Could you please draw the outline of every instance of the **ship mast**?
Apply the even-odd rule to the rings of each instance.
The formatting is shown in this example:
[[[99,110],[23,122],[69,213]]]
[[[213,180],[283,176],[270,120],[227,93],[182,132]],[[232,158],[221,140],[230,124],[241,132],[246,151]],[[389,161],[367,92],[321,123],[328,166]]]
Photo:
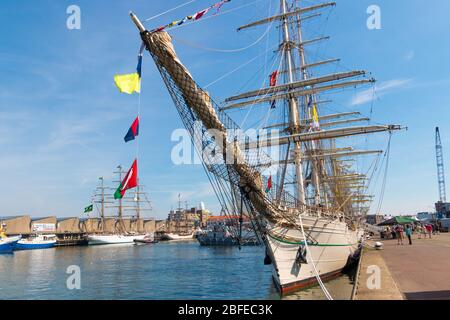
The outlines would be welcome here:
[[[304,47],[302,29],[302,23],[301,16],[298,12],[296,16],[297,21],[298,43],[298,50],[300,58],[300,70],[302,79],[306,81],[308,78],[307,66]],[[315,188],[315,204],[318,205],[320,204],[320,188],[319,175],[318,170],[319,172],[319,166],[318,161],[312,159],[313,166],[312,171],[314,190]],[[313,99],[311,94],[311,96],[304,96],[304,106],[306,106],[313,102],[309,99]],[[300,0],[297,0],[298,5],[297,9],[301,10],[300,5]],[[314,97],[314,103],[316,102],[315,95]],[[312,149],[315,149],[315,146],[312,145]]]
[[[138,180],[136,192],[136,200],[135,198],[136,204],[136,232],[139,233],[139,229],[140,213],[141,208],[140,207],[140,189],[139,178]]]
[[[294,82],[292,49],[293,47],[290,40],[290,36],[287,13],[287,7],[286,0],[281,0],[281,6],[283,18],[282,21],[283,34],[284,42],[281,44],[285,53],[285,61],[287,69],[289,82],[290,84]],[[296,140],[294,143],[294,162],[295,168],[296,190],[296,196],[301,204],[306,204],[305,195],[302,164],[302,150],[300,141]],[[296,98],[292,97],[288,99],[289,109],[290,132],[292,135],[300,133],[300,120],[298,104]],[[282,184],[284,184],[283,180]]]
[[[101,217],[102,233],[103,233],[105,229],[104,224],[104,213],[105,205],[104,207],[105,200],[104,185],[104,181],[103,177],[100,178],[101,184]]]
[[[96,197],[100,196],[100,200],[95,200],[95,203],[100,203],[101,205],[100,209],[101,227],[101,232],[104,233],[105,231],[105,191],[106,187],[104,185],[104,178],[102,177],[99,178],[100,182],[100,186],[97,187],[96,190],[100,190],[100,193],[95,192],[95,197]]]
[[[125,230],[124,226],[123,217],[123,199],[121,198],[119,199],[118,212],[119,227],[121,230],[119,231],[123,232]],[[118,171],[116,172],[119,176],[119,185],[122,181],[122,173],[124,173],[122,170],[122,166],[120,165],[117,166]]]

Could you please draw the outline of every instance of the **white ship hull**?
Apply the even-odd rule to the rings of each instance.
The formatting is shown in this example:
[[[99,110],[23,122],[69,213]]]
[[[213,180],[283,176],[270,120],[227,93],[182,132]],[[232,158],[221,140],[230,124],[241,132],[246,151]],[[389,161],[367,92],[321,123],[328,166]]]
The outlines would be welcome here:
[[[304,217],[303,221],[305,234],[310,235],[308,242],[309,253],[303,254],[307,260],[308,264],[298,262],[297,255],[301,246],[304,248],[304,238],[301,230],[289,229],[277,227],[270,227],[265,240],[269,255],[272,261],[273,269],[273,279],[282,294],[290,292],[316,284],[317,280],[313,265],[314,264],[318,273],[323,281],[330,279],[338,275],[346,265],[349,257],[354,254],[358,247],[362,234],[358,231],[349,230],[345,222],[342,222],[338,219],[334,221],[318,219],[310,217]]]
[[[189,235],[185,235],[183,236],[171,233],[168,233],[167,236],[168,239],[172,241],[190,241],[194,240],[194,236],[193,234]]]
[[[144,239],[146,235],[89,235],[88,237],[89,245],[97,245],[118,244],[134,244],[134,240],[142,240]]]

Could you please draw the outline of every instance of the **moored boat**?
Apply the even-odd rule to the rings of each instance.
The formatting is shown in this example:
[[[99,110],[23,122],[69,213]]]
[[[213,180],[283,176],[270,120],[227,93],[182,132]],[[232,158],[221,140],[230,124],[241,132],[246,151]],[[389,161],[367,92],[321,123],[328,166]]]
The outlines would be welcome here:
[[[154,234],[146,234],[144,238],[140,239],[134,239],[134,243],[137,244],[151,244],[159,242],[155,240],[155,238]]]
[[[194,234],[181,235],[172,233],[167,233],[166,235],[168,239],[168,240],[175,241],[190,241],[194,240]]]
[[[4,237],[0,238],[0,254],[6,254],[13,253],[14,250],[17,243],[21,238],[21,236],[18,236],[14,237]]]
[[[208,230],[197,237],[198,242],[202,246],[238,246],[240,245],[245,246],[249,246],[260,245],[256,237],[240,237],[234,236],[228,232],[224,230]]]
[[[46,235],[39,234],[39,235],[35,234],[37,235],[31,235],[30,237],[21,239],[17,242],[15,246],[15,250],[24,250],[45,249],[52,248],[56,246],[56,235],[52,234]]]
[[[364,70],[349,71],[337,65],[344,70],[327,72],[325,66],[337,63],[341,59],[329,59],[321,61],[309,60],[305,46],[328,39],[328,37],[305,39],[304,20],[320,16],[320,12],[310,16],[305,14],[335,6],[335,2],[317,4],[307,7],[299,3],[280,0],[280,12],[267,18],[241,26],[238,30],[268,24],[267,34],[274,24],[281,38],[273,57],[273,69],[262,85],[256,81],[254,90],[226,98],[220,105],[215,103],[210,93],[201,88],[178,56],[168,31],[172,24],[148,31],[135,14],[130,14],[148,51],[154,60],[182,120],[203,159],[205,172],[212,184],[223,211],[229,214],[237,211],[250,218],[252,226],[266,246],[266,264],[272,264],[274,280],[280,292],[284,293],[319,283],[328,299],[333,299],[322,282],[340,273],[363,240],[364,220],[374,196],[368,193],[371,178],[379,168],[378,163],[384,150],[353,149],[366,135],[384,132],[389,133],[404,129],[401,125],[354,125],[371,119],[360,117],[361,112],[333,112],[322,105],[333,102],[326,96],[335,90],[374,84],[375,80]],[[257,128],[264,128],[255,135],[255,125],[248,128],[241,128],[257,106],[267,110],[267,114],[257,121]],[[241,127],[228,115],[227,111],[248,109],[247,114],[238,117]],[[371,165],[355,162],[355,157],[374,155]],[[318,75],[310,69],[323,65],[325,73]],[[353,147],[340,139],[353,136]],[[389,142],[385,157],[389,154]]]
[[[145,235],[125,235],[121,234],[113,235],[105,235],[101,234],[99,235],[89,235],[88,237],[89,245],[97,245],[118,244],[133,244],[135,240],[142,240],[147,236]]]

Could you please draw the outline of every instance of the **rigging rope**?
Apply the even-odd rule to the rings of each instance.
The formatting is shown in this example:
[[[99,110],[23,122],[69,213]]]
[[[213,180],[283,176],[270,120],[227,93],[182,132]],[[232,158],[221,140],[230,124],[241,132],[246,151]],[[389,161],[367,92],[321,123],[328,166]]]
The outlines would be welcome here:
[[[245,7],[247,7],[256,3],[263,1],[264,0],[255,0],[255,1],[239,6],[229,10],[224,11],[220,13],[212,15],[213,16],[204,17],[201,19],[197,21],[194,22],[198,23],[213,18],[226,14],[236,11]],[[193,25],[193,23],[188,23],[190,24],[184,24],[171,28],[171,30],[175,30],[179,28],[185,27],[191,25]]]
[[[388,170],[389,166],[390,152],[391,140],[392,136],[392,132],[390,132],[388,144],[386,154],[385,153],[386,161],[386,165],[384,174],[383,179],[382,188],[380,193],[380,197],[378,205],[376,212],[376,214],[379,214],[381,209],[384,198],[385,191],[387,178]]]
[[[147,22],[157,18],[161,16],[176,10],[194,2],[198,0],[191,0],[185,3],[168,10],[159,14],[144,20],[144,22]]]
[[[256,103],[251,104],[249,109],[240,126],[240,128],[243,128],[247,120],[249,115],[253,109],[253,107],[258,103],[254,102]],[[282,65],[284,53],[284,50],[280,58],[280,62],[278,66],[277,70],[280,70]],[[264,79],[259,90],[260,91],[264,89],[264,84],[266,80]],[[264,98],[270,95],[270,93],[266,93],[259,98],[260,99]],[[275,64],[276,62],[276,60],[274,60],[271,66],[272,69]],[[259,96],[259,93],[258,94]]]
[[[205,89],[206,89],[211,86],[227,77],[241,69],[257,59],[263,55],[266,54],[269,49],[268,50],[258,55],[244,63],[232,70],[213,81],[202,87]]]
[[[190,42],[190,43],[186,41],[179,38],[177,38],[172,35],[172,37],[180,42],[190,46],[196,48],[208,51],[226,53],[236,53],[244,51],[256,45],[264,39],[272,27],[270,25],[266,30],[256,41],[249,45],[241,48],[233,49],[222,49],[212,48],[206,47],[196,43]]]

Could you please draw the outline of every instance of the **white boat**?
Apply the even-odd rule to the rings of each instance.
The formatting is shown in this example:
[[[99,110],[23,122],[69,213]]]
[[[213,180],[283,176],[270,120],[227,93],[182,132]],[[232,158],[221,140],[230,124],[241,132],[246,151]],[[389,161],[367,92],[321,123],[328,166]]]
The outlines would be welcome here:
[[[11,253],[15,250],[15,247],[17,243],[21,238],[21,236],[11,237],[6,237],[5,235],[1,235],[3,236],[0,236],[0,254]]]
[[[97,245],[118,244],[134,244],[135,239],[136,240],[144,240],[144,238],[148,235],[90,235],[86,238],[88,238],[89,245]]]
[[[172,233],[167,233],[166,235],[168,239],[168,240],[175,241],[190,241],[194,240],[194,234],[184,235],[180,235]]]
[[[15,246],[15,250],[25,250],[46,249],[55,247],[57,242],[56,235],[52,234],[45,235],[41,234],[34,234],[27,238],[24,238],[18,241]]]
[[[267,78],[261,88],[260,80],[255,82],[253,90],[228,97],[220,105],[214,102],[212,95],[201,88],[177,55],[170,35],[163,28],[148,31],[132,12],[131,19],[140,31],[140,35],[161,74],[180,116],[204,162],[205,170],[223,209],[229,215],[239,212],[249,217],[255,230],[266,246],[266,263],[272,264],[274,280],[280,292],[284,293],[319,283],[328,299],[332,299],[322,282],[339,274],[356,251],[362,239],[364,227],[363,222],[373,197],[367,193],[370,179],[379,168],[378,161],[384,150],[354,150],[355,146],[369,134],[402,130],[401,125],[365,125],[355,124],[371,119],[360,117],[360,112],[336,111],[321,106],[328,103],[327,96],[333,90],[373,84],[375,80],[362,70],[336,72],[337,65],[324,75],[312,73],[311,68],[337,63],[341,59],[329,59],[322,61],[309,60],[304,46],[329,38],[310,39],[314,34],[304,34],[303,21],[321,14],[307,16],[312,12],[334,6],[334,1],[305,7],[295,1],[291,6],[284,0],[280,0],[280,11],[274,16],[240,26],[239,31],[255,26],[267,25],[282,36],[274,52],[271,74],[263,74]],[[255,126],[244,120],[254,115],[251,110],[265,108],[264,115]],[[365,165],[347,161],[365,155],[373,155],[372,164]],[[246,110],[247,114],[234,115],[240,120],[234,120],[226,113],[230,110]],[[350,146],[340,138],[355,137]],[[236,123],[247,123],[252,127],[240,128]],[[265,130],[254,135],[256,126]],[[260,115],[256,113],[255,122]]]

